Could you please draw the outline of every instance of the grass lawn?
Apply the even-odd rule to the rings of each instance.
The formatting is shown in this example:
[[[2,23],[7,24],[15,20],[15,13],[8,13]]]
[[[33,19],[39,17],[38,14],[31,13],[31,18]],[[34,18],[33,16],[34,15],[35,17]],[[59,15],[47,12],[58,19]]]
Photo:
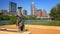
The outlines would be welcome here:
[[[34,25],[43,25],[54,26],[60,26],[60,22],[33,22],[29,24]]]

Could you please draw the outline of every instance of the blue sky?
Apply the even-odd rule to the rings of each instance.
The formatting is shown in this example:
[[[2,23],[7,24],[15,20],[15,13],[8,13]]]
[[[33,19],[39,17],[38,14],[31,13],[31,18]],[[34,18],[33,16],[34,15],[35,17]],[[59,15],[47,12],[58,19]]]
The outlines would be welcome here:
[[[34,2],[35,7],[38,9],[43,9],[41,10],[45,9],[47,12],[48,13],[49,13],[51,8],[55,6],[56,6],[56,4],[60,3],[60,0],[0,0],[0,10],[3,9],[4,9],[8,10],[9,8],[9,2],[13,2],[17,3],[17,7],[20,6],[22,6],[24,10],[25,8],[28,12],[29,15],[31,12],[31,3]]]

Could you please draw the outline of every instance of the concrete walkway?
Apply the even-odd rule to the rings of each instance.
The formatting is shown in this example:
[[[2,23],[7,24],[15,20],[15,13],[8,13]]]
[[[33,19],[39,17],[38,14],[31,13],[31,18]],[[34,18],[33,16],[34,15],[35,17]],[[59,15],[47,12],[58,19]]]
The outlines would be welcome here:
[[[8,30],[6,31],[0,31],[0,34],[5,34],[3,33],[9,34],[13,34],[11,33],[16,34],[30,34],[28,33],[35,34],[60,34],[60,26],[49,26],[37,25],[25,25],[25,28],[29,30],[27,31],[22,33],[20,32],[16,32],[18,31],[18,27],[15,25],[6,25],[4,26],[0,26],[0,28],[6,28]]]
[[[50,26],[38,25],[24,25],[27,27],[39,28],[42,29],[51,29],[56,30],[60,30],[60,26]]]
[[[58,26],[49,26],[37,25],[26,25],[26,27],[29,31],[30,32],[32,33],[30,34],[60,34],[60,27]]]

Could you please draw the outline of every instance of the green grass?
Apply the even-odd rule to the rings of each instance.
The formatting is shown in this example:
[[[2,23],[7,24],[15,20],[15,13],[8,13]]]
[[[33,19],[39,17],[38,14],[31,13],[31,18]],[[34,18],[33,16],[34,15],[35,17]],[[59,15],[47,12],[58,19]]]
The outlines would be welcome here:
[[[60,26],[60,22],[55,22],[57,21],[53,22],[33,22],[29,24],[34,25],[43,25],[54,26]]]
[[[17,17],[13,16],[8,17],[10,18],[9,23],[8,21],[7,25],[13,24],[16,24],[16,18]]]

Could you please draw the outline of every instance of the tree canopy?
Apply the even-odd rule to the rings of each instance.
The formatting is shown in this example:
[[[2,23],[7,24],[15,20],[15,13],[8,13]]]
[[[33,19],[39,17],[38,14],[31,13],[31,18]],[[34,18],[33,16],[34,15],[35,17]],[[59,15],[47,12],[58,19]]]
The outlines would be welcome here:
[[[55,20],[60,20],[60,4],[58,4],[50,10],[50,16]]]

